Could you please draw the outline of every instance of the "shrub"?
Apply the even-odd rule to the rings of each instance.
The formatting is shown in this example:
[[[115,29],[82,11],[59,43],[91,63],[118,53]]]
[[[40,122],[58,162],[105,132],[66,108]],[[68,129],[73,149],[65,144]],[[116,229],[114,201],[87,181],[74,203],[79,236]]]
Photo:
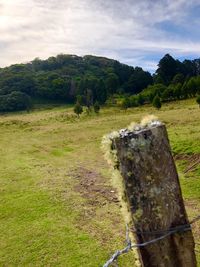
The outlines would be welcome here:
[[[76,103],[74,107],[74,113],[76,113],[78,117],[79,117],[82,112],[83,112],[83,107],[79,104],[81,103],[77,102]]]
[[[30,109],[32,106],[31,98],[26,94],[19,91],[13,91],[12,93],[5,95],[1,95],[0,98],[0,111],[2,112],[13,111],[26,110],[30,110]]]
[[[126,109],[130,107],[130,99],[127,97],[123,99],[121,105],[122,108],[126,110]]]
[[[96,101],[93,108],[94,108],[94,112],[97,113],[99,113],[100,109],[100,106],[98,102]]]
[[[162,105],[160,99],[160,98],[157,94],[154,98],[152,103],[155,108],[160,109]]]

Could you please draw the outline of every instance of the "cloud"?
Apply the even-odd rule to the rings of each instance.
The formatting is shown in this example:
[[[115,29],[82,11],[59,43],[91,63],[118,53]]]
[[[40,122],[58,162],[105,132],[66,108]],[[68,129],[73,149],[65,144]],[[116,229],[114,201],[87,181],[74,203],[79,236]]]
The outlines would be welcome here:
[[[185,1],[187,0],[154,0],[156,1],[144,0],[139,1],[133,0],[66,0],[44,0],[0,0],[0,66],[5,66],[10,64],[29,61],[36,57],[46,58],[50,56],[62,53],[83,55],[88,54],[100,55],[114,58],[126,63],[133,65],[139,65],[152,72],[156,67],[158,55],[160,56],[168,52],[178,57],[183,55],[188,56],[192,55],[197,56],[200,52],[200,36],[196,29],[195,36],[191,35],[194,30],[193,24],[197,29],[199,25],[197,18],[197,13],[194,17],[192,12],[200,5],[197,0]],[[191,34],[185,36],[181,33],[187,32]]]

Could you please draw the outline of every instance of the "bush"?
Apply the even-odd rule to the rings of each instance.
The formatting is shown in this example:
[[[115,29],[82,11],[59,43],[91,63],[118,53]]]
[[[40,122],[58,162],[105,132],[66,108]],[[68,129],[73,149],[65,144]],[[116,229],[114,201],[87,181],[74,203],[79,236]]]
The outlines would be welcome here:
[[[132,107],[138,107],[138,97],[134,95],[129,98],[131,108]]]
[[[152,103],[155,108],[160,109],[162,104],[161,103],[160,98],[157,94],[154,98]]]
[[[94,112],[97,113],[99,113],[100,109],[100,106],[98,102],[96,101],[93,108],[94,108]]]
[[[122,108],[126,110],[126,109],[130,107],[130,99],[127,97],[123,99],[121,105]]]
[[[0,111],[2,112],[13,111],[26,110],[30,110],[30,109],[32,106],[31,98],[26,94],[19,91],[13,91],[11,94],[3,95],[0,96]]]
[[[75,106],[74,107],[74,114],[75,112],[78,116],[78,118],[83,111],[83,109],[79,102],[76,102]]]
[[[137,101],[138,105],[143,105],[145,101],[145,99],[143,95],[141,94],[139,94],[137,98]]]

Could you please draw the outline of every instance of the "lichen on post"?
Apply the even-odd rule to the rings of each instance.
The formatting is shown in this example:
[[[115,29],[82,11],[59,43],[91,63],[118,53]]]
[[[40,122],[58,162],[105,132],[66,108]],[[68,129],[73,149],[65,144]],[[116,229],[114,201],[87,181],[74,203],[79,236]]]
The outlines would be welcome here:
[[[151,117],[142,121],[139,125],[135,124],[128,128],[107,136],[104,140],[104,146],[107,144],[106,154],[115,171],[118,170],[118,184],[122,184],[118,187],[123,206],[129,210],[126,214],[130,223],[132,223],[137,243],[144,243],[161,236],[161,231],[168,231],[175,227],[188,224],[188,220],[184,205],[178,176],[171,150],[165,125],[156,119]],[[196,260],[194,250],[194,240],[191,230],[174,233],[167,237],[153,244],[143,247],[138,250],[142,266],[155,267],[153,266],[174,267],[196,267]]]

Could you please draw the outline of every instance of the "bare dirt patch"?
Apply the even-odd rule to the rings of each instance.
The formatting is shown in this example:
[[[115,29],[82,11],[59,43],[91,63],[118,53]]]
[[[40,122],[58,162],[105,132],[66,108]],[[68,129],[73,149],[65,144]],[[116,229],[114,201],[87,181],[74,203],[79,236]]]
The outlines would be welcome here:
[[[200,154],[194,154],[190,155],[184,154],[179,154],[175,156],[175,160],[181,160],[186,161],[186,167],[184,171],[185,174],[192,171],[196,170],[196,169],[200,164]]]
[[[86,199],[88,204],[92,206],[103,206],[109,203],[119,203],[116,190],[114,189],[110,186],[106,184],[105,177],[99,173],[94,170],[90,170],[83,167],[78,167],[80,168],[75,169],[71,175],[73,178],[77,179],[77,183],[78,182],[75,186],[75,191],[80,193],[81,196],[85,199]]]
[[[113,188],[102,174],[93,169],[89,169],[84,167],[79,167],[70,172],[70,176],[76,180],[74,187],[74,191],[80,194],[83,200],[79,204],[79,210],[81,210],[80,219],[79,223],[77,225],[78,228],[83,229],[88,232],[100,242],[104,245],[108,243],[112,240],[113,236],[110,226],[115,224],[116,232],[116,236],[123,240],[124,234],[122,225],[123,221],[120,210],[120,203],[117,194],[117,190]],[[106,231],[106,234],[103,233]]]

